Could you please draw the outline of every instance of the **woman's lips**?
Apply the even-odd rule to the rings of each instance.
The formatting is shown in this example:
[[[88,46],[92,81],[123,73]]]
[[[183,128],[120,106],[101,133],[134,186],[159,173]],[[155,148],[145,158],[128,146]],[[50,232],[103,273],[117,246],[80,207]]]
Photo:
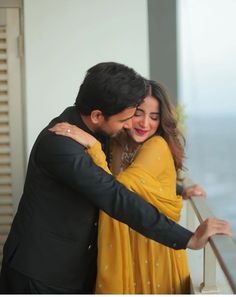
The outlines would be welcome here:
[[[143,136],[148,133],[148,131],[140,129],[135,128],[136,134],[140,135],[138,136]]]

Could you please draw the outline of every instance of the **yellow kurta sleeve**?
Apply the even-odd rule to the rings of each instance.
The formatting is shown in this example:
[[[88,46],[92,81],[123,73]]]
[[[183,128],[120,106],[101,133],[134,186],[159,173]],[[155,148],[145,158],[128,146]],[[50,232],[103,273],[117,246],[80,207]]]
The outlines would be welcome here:
[[[106,157],[102,149],[101,144],[98,140],[91,148],[87,149],[87,152],[93,160],[95,164],[103,169],[108,173],[112,174],[109,168],[108,167],[107,160],[106,162]]]

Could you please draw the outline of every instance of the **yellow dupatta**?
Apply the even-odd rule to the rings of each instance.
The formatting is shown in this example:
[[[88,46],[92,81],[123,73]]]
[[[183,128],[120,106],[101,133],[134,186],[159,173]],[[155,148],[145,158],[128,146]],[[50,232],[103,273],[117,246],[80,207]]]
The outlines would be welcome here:
[[[140,293],[148,294],[187,293],[189,284],[189,275],[185,250],[176,251],[164,246],[144,237],[131,229],[126,225],[110,217],[101,211],[99,219],[98,252],[98,267],[96,287],[96,293],[103,294],[129,294]],[[175,221],[179,220],[182,203],[181,197],[175,195],[176,179],[176,174],[172,157],[166,142],[160,136],[155,136],[143,144],[134,161],[126,170],[118,175],[117,179],[129,189],[137,193],[146,200],[171,219]],[[97,164],[109,173],[104,155],[97,144],[92,148],[87,151]]]

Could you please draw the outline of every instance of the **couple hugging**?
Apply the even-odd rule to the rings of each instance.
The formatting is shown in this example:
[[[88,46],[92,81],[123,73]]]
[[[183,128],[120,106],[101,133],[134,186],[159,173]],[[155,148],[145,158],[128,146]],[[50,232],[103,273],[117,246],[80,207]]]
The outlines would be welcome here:
[[[4,247],[3,261],[0,279],[0,293],[82,294],[91,293],[118,294],[189,293],[189,274],[185,249],[198,249],[203,248],[212,234],[220,233],[232,235],[228,222],[211,218],[200,224],[194,233],[178,225],[182,204],[182,197],[176,194],[177,172],[182,169],[184,159],[183,138],[178,129],[172,106],[163,87],[158,83],[144,78],[127,66],[112,62],[98,64],[89,69],[80,88],[74,106],[69,107],[60,115],[51,121],[39,135],[34,145],[30,156],[23,194],[7,240]],[[191,195],[197,194],[201,188],[194,186],[190,189]]]

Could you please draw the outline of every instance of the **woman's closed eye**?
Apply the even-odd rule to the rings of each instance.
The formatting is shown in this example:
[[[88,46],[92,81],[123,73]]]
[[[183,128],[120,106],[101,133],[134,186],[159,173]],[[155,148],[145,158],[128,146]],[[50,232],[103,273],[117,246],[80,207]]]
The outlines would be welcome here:
[[[151,120],[152,120],[156,121],[160,119],[160,113],[151,113],[149,116]],[[144,112],[137,110],[134,115],[134,117],[138,117],[145,116]]]
[[[140,110],[136,110],[134,116],[137,117],[144,115],[144,112]]]
[[[151,119],[156,121],[160,119],[160,113],[153,113],[155,114],[150,114],[150,117]]]

